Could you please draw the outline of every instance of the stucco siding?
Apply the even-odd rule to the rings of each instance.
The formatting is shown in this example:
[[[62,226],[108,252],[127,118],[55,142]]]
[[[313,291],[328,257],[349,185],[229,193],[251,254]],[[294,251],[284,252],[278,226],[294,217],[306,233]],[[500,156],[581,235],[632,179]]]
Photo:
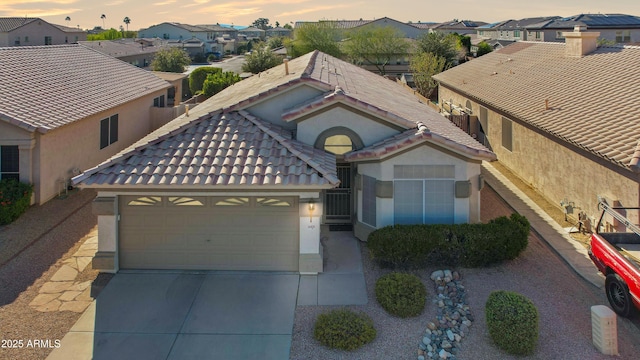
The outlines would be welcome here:
[[[7,33],[6,37],[0,37],[0,46],[36,46],[45,45],[45,36],[51,36],[51,45],[57,45],[77,42],[76,39],[76,35],[78,37],[77,41],[85,41],[87,38],[86,33],[82,31],[74,32],[65,32],[54,26],[42,20],[36,20]],[[15,42],[18,37],[20,38],[20,44],[16,45]],[[28,41],[26,41],[25,37],[28,37]]]
[[[292,88],[283,93],[267,99],[247,108],[248,112],[266,121],[270,122],[288,129],[294,129],[296,126],[295,122],[283,122],[282,115],[285,110],[301,104],[322,94],[322,91],[307,85],[300,85]]]
[[[577,217],[578,211],[585,211],[588,216],[595,220],[599,215],[597,204],[597,195],[604,196],[610,201],[619,201],[624,206],[639,207],[640,191],[639,182],[621,174],[626,173],[631,175],[630,171],[619,167],[619,173],[602,164],[607,160],[587,157],[550,136],[521,125],[518,121],[512,121],[512,152],[502,147],[502,115],[488,108],[488,130],[487,135],[492,148],[496,154],[499,162],[511,170],[526,183],[530,185],[551,202],[560,208],[560,202],[564,200],[573,202],[577,208],[572,216]],[[444,87],[440,87],[440,99],[453,99],[454,103],[466,104],[466,98]],[[473,115],[479,115],[480,104],[472,101]]]
[[[40,136],[39,153],[39,166],[37,178],[40,182],[40,188],[36,196],[36,201],[42,204],[58,194],[62,180],[67,180],[74,175],[73,169],[85,170],[100,163],[144,136],[150,131],[150,108],[153,104],[153,98],[165,93],[164,90],[149,95],[132,102],[95,115],[85,119],[49,132]],[[118,113],[118,141],[100,150],[100,121]]]
[[[357,133],[364,144],[364,146],[368,146],[374,143],[399,133],[399,131],[383,123],[382,120],[379,122],[373,121],[368,117],[351,111],[342,107],[336,107],[320,113],[310,118],[299,122],[297,132],[297,139],[302,142],[312,145],[314,145],[319,135],[326,130],[337,127],[345,127]]]
[[[196,35],[195,33],[193,34],[186,30],[167,23],[162,23],[164,24],[155,25],[143,30],[139,31],[138,36],[140,38],[156,38],[164,39],[163,35],[167,34],[171,40],[188,40],[192,38],[192,35]],[[206,32],[205,34],[205,41],[206,39]]]

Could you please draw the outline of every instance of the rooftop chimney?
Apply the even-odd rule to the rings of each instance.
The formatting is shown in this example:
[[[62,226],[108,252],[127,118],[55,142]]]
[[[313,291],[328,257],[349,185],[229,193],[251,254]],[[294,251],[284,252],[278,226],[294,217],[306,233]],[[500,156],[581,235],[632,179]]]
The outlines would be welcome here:
[[[597,39],[601,32],[586,32],[586,26],[575,26],[573,32],[563,32],[563,36],[565,37],[565,53],[567,57],[580,58],[596,50],[597,46]]]

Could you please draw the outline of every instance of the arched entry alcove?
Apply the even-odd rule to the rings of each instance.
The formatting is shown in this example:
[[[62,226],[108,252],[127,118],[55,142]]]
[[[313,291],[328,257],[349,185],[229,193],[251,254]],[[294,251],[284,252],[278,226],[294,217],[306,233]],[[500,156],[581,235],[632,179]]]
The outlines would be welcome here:
[[[354,150],[362,149],[364,145],[360,137],[351,129],[344,127],[335,127],[326,130],[318,136],[315,143],[315,147],[337,155],[336,156],[337,175],[341,182],[338,188],[324,190],[324,201],[325,207],[324,222],[328,224],[351,224],[352,222],[354,211],[353,205],[354,201],[354,193],[352,185],[353,181],[353,165],[344,161],[344,154]]]

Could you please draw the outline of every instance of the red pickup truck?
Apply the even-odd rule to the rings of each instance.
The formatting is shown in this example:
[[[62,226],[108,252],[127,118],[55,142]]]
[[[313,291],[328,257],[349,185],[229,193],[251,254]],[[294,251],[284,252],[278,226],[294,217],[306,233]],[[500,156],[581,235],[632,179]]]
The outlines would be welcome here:
[[[640,308],[640,228],[636,224],[639,220],[640,208],[633,208],[611,207],[604,200],[599,199],[599,207],[602,211],[601,217],[591,238],[589,256],[602,274],[606,276],[605,285],[606,295],[613,310],[621,316],[628,317],[635,315]],[[602,231],[605,227],[603,221],[606,215],[608,219],[613,219],[613,223],[607,224],[608,229]],[[629,218],[634,218],[636,222],[632,222]]]

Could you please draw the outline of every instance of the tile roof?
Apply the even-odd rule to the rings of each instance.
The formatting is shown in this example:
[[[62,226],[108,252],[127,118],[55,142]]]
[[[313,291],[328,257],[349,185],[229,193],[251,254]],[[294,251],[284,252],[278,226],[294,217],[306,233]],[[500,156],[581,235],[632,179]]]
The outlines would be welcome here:
[[[483,56],[434,76],[441,84],[481,103],[496,109],[507,116],[532,125],[562,140],[582,148],[617,165],[636,171],[640,170],[637,165],[637,146],[640,139],[640,114],[636,109],[636,104],[640,102],[640,47],[628,46],[602,47],[581,58],[565,57],[565,43],[529,42],[518,42]],[[545,100],[548,100],[549,109],[545,109]]]
[[[568,17],[552,19],[540,22],[526,26],[527,29],[572,29],[576,26],[585,26],[589,29],[598,29],[603,28],[607,29],[612,28],[632,28],[636,29],[640,28],[640,17],[631,15],[621,14],[580,14]]]
[[[83,30],[78,28],[71,27],[55,24],[50,24],[53,26],[64,32],[71,33],[85,33],[87,32]]]
[[[309,24],[325,23],[334,25],[338,29],[350,29],[364,25],[369,23],[374,20],[365,20],[359,19],[361,20],[322,20],[317,22],[311,21],[297,21],[295,24],[295,28]]]
[[[117,58],[143,54],[149,54],[157,52],[160,49],[166,46],[166,43],[161,45],[154,46],[144,45],[144,46],[139,43],[134,41],[118,40],[105,40],[101,41],[79,41],[78,43],[83,46]]]
[[[169,83],[165,82],[151,73],[98,52],[79,45],[55,45],[51,46],[16,47],[0,48],[0,98],[2,102],[0,109],[0,117],[31,131],[37,130],[43,133],[126,103],[145,95],[169,87]]]
[[[427,30],[438,24],[439,23],[431,22],[420,22],[418,23],[411,23],[407,24],[423,30]]]
[[[461,29],[478,28],[476,27],[487,25],[487,23],[479,21],[472,21],[466,20],[460,21],[455,20],[446,22],[436,24],[430,27],[430,29],[438,30],[439,29]]]
[[[329,102],[341,101],[386,120],[400,129],[414,128],[418,122],[424,123],[435,138],[440,138],[443,144],[450,144],[454,151],[465,153],[472,157],[489,150],[418,99],[402,85],[343,61],[320,52],[316,51],[288,61],[289,74],[285,74],[285,65],[283,64],[246,79],[227,88],[191,110],[188,116],[183,115],[143,138],[96,168],[89,171],[93,173],[100,172],[105,168],[122,161],[166,138],[186,131],[218,113],[227,114],[243,110],[264,100],[300,85],[305,84],[324,92],[324,95],[301,105],[296,109],[286,110],[284,116],[290,121],[296,113],[312,111],[317,108],[317,101],[321,107],[326,96]],[[250,115],[242,114],[245,118]]]
[[[434,133],[423,123],[418,123],[416,127],[359,150],[345,154],[345,161],[354,162],[368,160],[377,160],[382,159],[417,145],[428,142],[436,144],[444,147],[455,152],[474,159],[491,161],[496,160],[496,155],[488,149],[474,149],[475,154],[471,154],[468,148],[461,144],[451,140],[450,138]]]
[[[262,188],[285,188],[289,187],[320,188],[331,188],[339,183],[336,173],[335,156],[292,139],[291,133],[277,126],[261,120],[244,111],[235,111],[224,114],[219,112],[205,117],[183,131],[169,134],[146,146],[131,152],[119,160],[87,171],[72,180],[90,187],[99,187],[105,185],[127,186],[138,185],[162,187],[179,185],[183,186],[239,188],[258,186]]]
[[[16,17],[0,17],[0,32],[8,32],[13,30],[24,25],[39,19],[38,18]]]
[[[543,22],[548,22],[561,18],[558,16],[549,16],[545,17],[538,17],[526,18],[518,20],[509,20],[500,23],[493,27],[498,30],[522,29],[530,25],[537,24]]]

